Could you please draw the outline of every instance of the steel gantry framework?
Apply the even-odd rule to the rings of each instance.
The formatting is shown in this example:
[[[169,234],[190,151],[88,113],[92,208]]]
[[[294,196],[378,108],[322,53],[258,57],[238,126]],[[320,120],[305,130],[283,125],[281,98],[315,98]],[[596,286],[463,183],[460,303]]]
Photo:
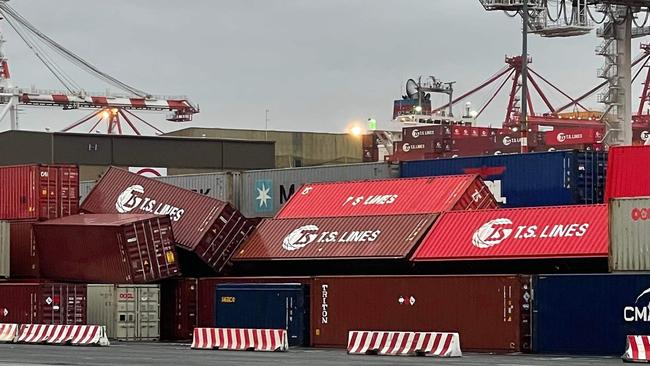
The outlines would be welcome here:
[[[159,128],[134,114],[133,111],[168,111],[167,121],[182,122],[191,121],[194,114],[199,112],[198,105],[194,105],[186,96],[157,96],[133,87],[102,71],[40,31],[6,2],[9,0],[0,0],[0,16],[18,35],[66,90],[49,90],[27,89],[15,87],[10,76],[8,59],[3,51],[4,37],[0,31],[0,104],[4,104],[0,114],[0,122],[9,114],[10,130],[19,129],[18,120],[18,106],[23,105],[57,107],[67,110],[87,108],[94,110],[89,115],[63,129],[67,131],[95,122],[88,131],[93,133],[100,124],[105,124],[105,132],[109,134],[121,134],[130,129],[133,134],[142,134],[135,124],[143,124],[153,129],[158,133],[163,133]],[[87,92],[66,73],[64,69],[55,62],[52,52],[102,81],[123,91],[123,94],[94,93]]]

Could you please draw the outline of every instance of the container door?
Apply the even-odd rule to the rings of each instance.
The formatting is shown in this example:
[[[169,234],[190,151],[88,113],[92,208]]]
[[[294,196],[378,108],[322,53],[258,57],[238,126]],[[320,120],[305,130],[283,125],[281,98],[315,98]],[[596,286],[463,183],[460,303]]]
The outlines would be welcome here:
[[[56,167],[46,166],[39,166],[37,179],[38,181],[39,217],[45,219],[51,219],[59,217],[59,210],[58,205],[60,200],[58,182],[58,170]]]
[[[127,341],[138,340],[136,328],[136,317],[138,308],[136,299],[137,299],[136,287],[131,286],[118,286],[116,291],[117,299],[117,305],[116,309],[117,313],[117,326],[115,338],[119,340],[123,340]]]
[[[305,292],[301,289],[296,289],[292,291],[288,291],[285,295],[286,323],[286,327],[288,335],[289,344],[293,346],[306,346],[308,342],[306,342],[308,323],[306,319],[308,306],[306,306]]]
[[[138,340],[158,340],[160,337],[160,289],[156,286],[137,287],[137,292],[138,296],[136,300],[138,306],[138,310],[136,316],[136,328]]]
[[[105,326],[108,338],[114,339],[118,338],[116,333],[118,327],[117,322],[116,305],[116,294],[114,285],[88,285],[88,309],[87,314],[88,320],[88,324]]]
[[[10,275],[10,226],[9,222],[0,221],[0,277],[8,278]]]
[[[77,214],[79,206],[79,172],[77,166],[61,166],[57,168],[58,174],[58,191],[60,203],[59,204],[59,210],[58,215],[61,217]]]

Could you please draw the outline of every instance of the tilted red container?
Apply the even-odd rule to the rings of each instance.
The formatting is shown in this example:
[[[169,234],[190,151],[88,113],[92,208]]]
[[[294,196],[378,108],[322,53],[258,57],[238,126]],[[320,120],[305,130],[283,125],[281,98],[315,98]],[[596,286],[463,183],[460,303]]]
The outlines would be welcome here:
[[[650,146],[643,146],[619,147],[617,146],[610,149],[608,155],[607,177],[606,181],[605,200],[607,202],[612,198],[639,197],[650,196]]]
[[[425,234],[437,216],[436,214],[414,214],[410,215],[347,217],[307,218],[287,219],[272,219],[263,221],[237,254],[233,257],[233,261],[280,259],[376,259],[380,258],[395,259],[407,257]]]
[[[42,165],[35,164],[31,165],[10,166],[0,167],[0,220],[45,219],[51,219],[78,213],[79,204],[79,174],[77,166],[65,165]]]
[[[39,264],[39,260],[34,231],[33,226],[37,221],[14,221],[10,222],[10,268],[11,278],[40,278]]]
[[[476,351],[517,352],[530,350],[531,325],[530,320],[530,278],[526,276],[376,276],[352,277],[318,277],[314,279],[311,294],[311,345],[318,347],[346,347],[348,331],[356,330],[377,331],[414,331],[459,332],[462,351]]]
[[[192,253],[178,253],[187,259],[183,269],[185,275],[194,275],[196,271],[204,273],[203,268],[199,271],[199,266],[206,266],[211,273],[225,271],[231,257],[239,246],[254,228],[255,222],[246,218],[237,210],[228,203],[197,193],[131,173],[111,166],[82,203],[82,211],[90,213],[140,213],[167,214],[171,216],[176,243],[180,248]]]
[[[447,176],[401,179],[368,180],[364,181],[307,184],[294,194],[278,213],[275,218],[296,218],[387,215],[436,213],[453,210],[464,210],[496,208],[497,204],[490,191],[478,175],[458,175],[456,176]]]
[[[180,275],[170,217],[145,214],[82,214],[34,224],[41,274],[45,278],[67,281],[94,283],[146,283]]]
[[[608,211],[606,205],[583,205],[489,210],[466,212],[451,212],[443,214],[417,249],[412,258],[416,261],[439,260],[515,259],[564,258],[592,258],[608,256]]]
[[[87,324],[87,286],[83,284],[69,284],[38,282],[1,282],[0,287],[0,323],[37,324],[61,324],[65,325],[80,324]]]

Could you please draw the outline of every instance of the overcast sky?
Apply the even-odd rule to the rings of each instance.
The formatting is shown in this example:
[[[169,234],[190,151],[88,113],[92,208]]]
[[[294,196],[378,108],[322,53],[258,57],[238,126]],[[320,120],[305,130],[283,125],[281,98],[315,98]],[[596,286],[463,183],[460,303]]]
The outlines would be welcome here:
[[[270,110],[269,129],[341,132],[352,120],[364,121],[371,116],[379,120],[390,120],[393,99],[399,99],[406,79],[420,75],[433,75],[443,80],[456,81],[455,89],[460,92],[479,84],[504,66],[504,55],[521,53],[520,19],[510,19],[500,12],[486,13],[477,0],[242,0],[238,1],[196,0],[183,2],[162,0],[97,2],[85,0],[48,1],[22,0],[8,3],[45,33],[108,73],[138,88],[154,93],[187,95],[202,108],[192,123],[182,125],[165,122],[162,114],[142,114],[144,118],[168,130],[194,125],[241,128],[264,128],[266,108]],[[596,70],[604,61],[593,53],[600,41],[593,32],[587,36],[562,39],[530,38],[531,67],[555,82],[570,94],[577,95],[597,84]],[[14,84],[21,87],[35,86],[44,89],[63,89],[5,22],[1,22],[7,41],[5,51],[9,58]],[[58,129],[82,116],[77,112],[28,107],[21,114],[21,128],[31,130]],[[481,117],[480,125],[499,125],[505,113],[505,95]],[[87,90],[102,91],[108,87],[62,62],[62,66]],[[487,92],[470,99],[477,109],[490,96]],[[8,121],[1,121],[0,130],[8,129]],[[551,99],[558,103],[564,101],[552,93]],[[434,103],[445,99],[436,95]],[[590,105],[598,106],[595,100],[589,100]]]

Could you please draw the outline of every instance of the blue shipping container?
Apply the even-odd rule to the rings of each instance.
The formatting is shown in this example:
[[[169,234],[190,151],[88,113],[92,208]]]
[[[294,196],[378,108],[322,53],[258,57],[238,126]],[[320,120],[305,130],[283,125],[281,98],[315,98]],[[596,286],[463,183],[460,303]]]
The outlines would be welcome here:
[[[533,350],[538,353],[567,354],[620,355],[624,354],[627,335],[650,335],[650,274],[598,274],[596,275],[542,275],[534,277],[533,288]]]
[[[453,158],[402,162],[400,171],[401,177],[415,177],[466,174],[480,174],[502,207],[521,207],[603,203],[607,155],[603,152],[587,151],[556,151],[549,152]]]
[[[229,328],[278,329],[287,329],[289,346],[308,346],[309,323],[308,318],[309,313],[308,298],[309,292],[305,285],[299,284],[221,284],[216,287],[216,317],[216,327]]]

